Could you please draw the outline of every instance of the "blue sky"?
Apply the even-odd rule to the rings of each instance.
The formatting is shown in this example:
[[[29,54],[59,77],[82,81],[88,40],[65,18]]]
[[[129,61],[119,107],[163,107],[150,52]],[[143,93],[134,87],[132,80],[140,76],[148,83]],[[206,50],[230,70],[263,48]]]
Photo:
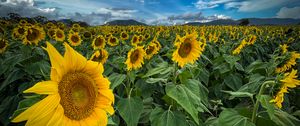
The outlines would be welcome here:
[[[175,24],[195,21],[204,22],[220,19],[237,19],[254,17],[257,18],[271,18],[275,17],[280,18],[300,18],[299,14],[300,10],[300,0],[1,0],[0,5],[0,16],[5,16],[7,13],[12,12],[18,13],[22,16],[33,16],[42,15],[50,19],[58,20],[61,19],[70,18],[74,20],[83,21],[96,25],[98,24],[102,24],[108,21],[118,19],[133,19],[144,22],[148,24]]]

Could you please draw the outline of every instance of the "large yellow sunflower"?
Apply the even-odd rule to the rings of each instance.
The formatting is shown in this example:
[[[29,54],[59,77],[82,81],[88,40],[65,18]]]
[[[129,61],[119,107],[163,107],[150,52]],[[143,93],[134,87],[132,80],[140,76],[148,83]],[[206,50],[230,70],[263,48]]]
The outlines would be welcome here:
[[[136,46],[140,43],[139,38],[139,36],[135,35],[134,34],[131,40],[131,44],[132,46]]]
[[[48,52],[52,67],[50,75],[51,80],[39,82],[32,87],[24,91],[24,93],[33,93],[47,95],[47,97],[30,107],[22,113],[12,120],[12,122],[21,122],[27,120],[26,125],[29,126],[97,126],[106,126],[107,122],[107,113],[111,114],[115,113],[113,107],[111,106],[114,102],[114,97],[113,92],[109,89],[110,81],[102,75],[103,71],[103,65],[100,63],[88,60],[73,49],[68,44],[64,43],[66,51],[63,57],[50,43],[47,43],[47,48],[44,49]]]
[[[109,37],[108,42],[108,43],[110,46],[114,46],[119,45],[119,41],[116,37],[113,36]]]
[[[149,59],[154,55],[157,54],[159,50],[158,49],[156,44],[154,43],[150,43],[145,50],[146,54],[146,57],[144,58]]]
[[[105,63],[108,57],[108,52],[104,49],[100,49],[98,50],[91,56],[90,60],[97,62],[101,62],[103,65]]]
[[[100,35],[95,38],[94,39],[92,43],[92,47],[95,49],[93,50],[97,49],[104,48],[106,44],[105,42],[105,38],[101,35]]]
[[[146,54],[142,46],[137,46],[139,47],[135,47],[131,49],[128,53],[126,62],[125,63],[127,66],[127,70],[136,69],[140,68],[144,62],[144,58]]]
[[[195,32],[191,34],[188,34],[185,36],[181,38],[179,38],[180,41],[174,44],[178,48],[173,52],[172,59],[173,61],[178,63],[179,66],[182,67],[186,64],[189,63],[193,64],[200,56],[204,48],[200,47],[205,43],[200,42],[196,40],[197,38],[197,33]]]
[[[35,44],[37,45],[41,40],[45,39],[45,32],[42,27],[40,27],[36,25],[30,25],[32,26],[28,26],[26,29],[25,34],[23,38],[23,44],[27,45],[28,44]]]
[[[22,39],[24,36],[26,29],[24,26],[21,26],[19,25],[13,29],[12,38],[16,40],[17,39]]]
[[[121,32],[120,36],[121,40],[127,40],[129,37],[129,35],[125,32]]]
[[[294,88],[300,85],[300,80],[297,79],[298,75],[297,77],[297,70],[291,69],[293,70],[289,73],[285,73],[284,76],[284,77],[281,81],[280,79],[281,84],[281,88],[280,89],[274,98],[269,102],[274,102],[277,107],[280,108],[282,107],[282,103],[284,100],[284,94],[287,93],[288,93],[288,89]]]
[[[64,31],[60,29],[56,29],[55,32],[54,37],[56,41],[63,42],[65,40],[65,36]]]
[[[80,45],[82,40],[81,41],[81,37],[80,37],[78,32],[69,32],[68,37],[68,41],[72,46],[76,46]]]
[[[3,53],[6,49],[8,45],[8,41],[2,38],[0,38],[0,54]]]

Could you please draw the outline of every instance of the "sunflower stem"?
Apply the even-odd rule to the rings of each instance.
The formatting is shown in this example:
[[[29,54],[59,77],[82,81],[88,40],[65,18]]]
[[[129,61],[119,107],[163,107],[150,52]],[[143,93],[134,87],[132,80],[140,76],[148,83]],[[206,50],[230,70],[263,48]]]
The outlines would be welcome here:
[[[257,96],[256,102],[253,110],[252,115],[251,121],[255,124],[256,122],[256,116],[257,118],[256,114],[258,110],[259,104],[259,100],[265,89],[267,85],[272,84],[276,83],[274,82],[276,81],[265,81],[262,85]]]

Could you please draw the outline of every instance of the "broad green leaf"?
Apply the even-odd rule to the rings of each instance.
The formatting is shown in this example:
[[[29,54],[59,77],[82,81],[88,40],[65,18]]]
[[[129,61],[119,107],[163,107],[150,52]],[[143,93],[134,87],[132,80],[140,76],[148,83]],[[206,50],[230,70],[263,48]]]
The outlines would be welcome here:
[[[110,75],[109,78],[109,79],[111,82],[110,88],[113,89],[121,84],[123,84],[121,83],[125,80],[126,76],[127,75],[122,74],[114,73]]]
[[[15,70],[9,73],[8,74],[8,75],[0,86],[0,91],[2,90],[7,86],[13,82],[19,79],[24,78],[22,77],[26,75],[25,74],[22,70],[18,69],[15,69]]]
[[[150,118],[151,124],[151,126],[187,126],[186,120],[185,119],[185,115],[180,112],[176,111],[174,112],[170,110],[165,110],[161,108],[157,107],[151,112]]]
[[[249,118],[243,116],[239,114],[236,110],[232,109],[224,109],[220,114],[218,121],[219,126],[254,126],[256,125],[252,123]]]
[[[168,65],[168,63],[166,62],[162,62],[164,63],[161,63],[157,65],[158,67],[151,69],[143,76],[141,77],[143,78],[151,76],[158,74],[159,74],[166,71],[167,70],[169,70]]]
[[[272,119],[277,125],[284,126],[299,126],[300,124],[300,120],[284,111],[277,109],[276,109],[274,114],[274,116],[275,114],[274,119]]]
[[[117,110],[118,110],[120,115],[125,121],[128,126],[137,126],[140,116],[143,110],[143,103],[142,99],[141,99],[137,97],[128,97],[130,98],[120,99],[120,100],[117,104]]]
[[[230,74],[229,76],[225,77],[224,81],[226,85],[232,89],[232,90],[237,91],[243,84],[242,80],[239,74]]]
[[[166,94],[173,99],[181,106],[185,109],[184,110],[188,112],[197,124],[199,124],[198,114],[197,107],[196,105],[200,103],[198,102],[201,100],[198,100],[199,98],[192,97],[191,94],[192,91],[183,85],[175,85],[171,84],[166,86]],[[191,100],[192,99],[194,100]]]
[[[268,114],[271,120],[272,119],[273,120],[275,118],[274,115],[276,107],[275,108],[274,104],[270,103],[270,101],[272,98],[270,96],[266,95],[261,95],[259,100],[263,108],[267,109]]]

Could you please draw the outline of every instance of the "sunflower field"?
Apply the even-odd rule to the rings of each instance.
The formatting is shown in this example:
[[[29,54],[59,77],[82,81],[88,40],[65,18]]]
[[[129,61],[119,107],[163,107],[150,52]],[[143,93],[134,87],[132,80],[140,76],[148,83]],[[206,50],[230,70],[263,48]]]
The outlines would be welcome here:
[[[95,126],[138,126],[238,126],[300,126],[300,119],[300,26],[294,26],[83,26],[78,23],[68,24],[61,22],[41,22],[29,19],[0,20],[0,125],[9,126]]]

